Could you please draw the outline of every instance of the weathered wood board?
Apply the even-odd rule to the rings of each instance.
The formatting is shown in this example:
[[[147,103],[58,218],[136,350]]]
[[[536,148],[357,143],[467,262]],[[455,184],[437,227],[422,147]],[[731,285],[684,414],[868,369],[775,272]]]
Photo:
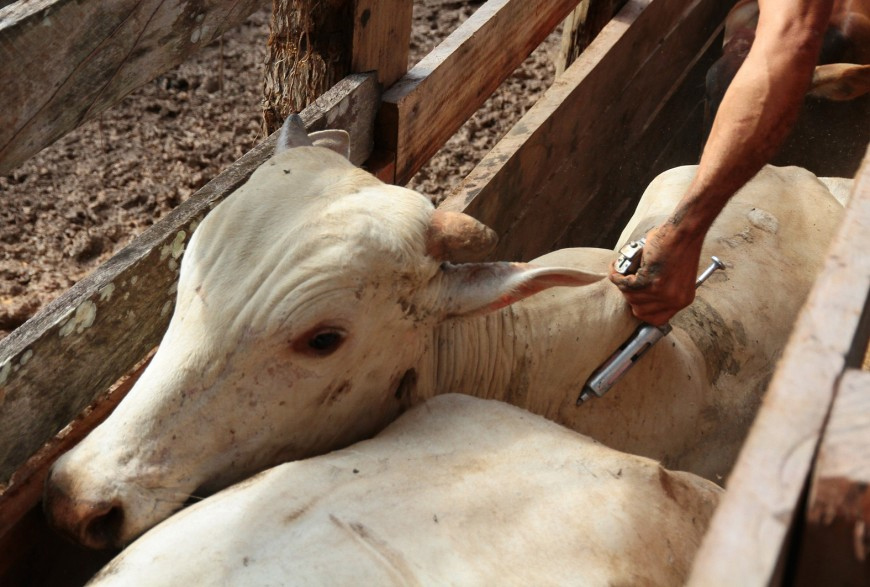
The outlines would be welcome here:
[[[404,184],[464,123],[576,5],[577,0],[489,0],[390,89],[385,92],[379,120],[379,147],[396,155],[394,183]]]
[[[94,573],[108,562],[113,552],[94,552],[70,543],[49,529],[38,505],[50,466],[61,455],[79,442],[111,413],[133,386],[150,361],[152,353],[133,371],[110,389],[107,395],[92,404],[60,433],[47,443],[16,472],[10,485],[0,496],[0,585],[81,585]]]
[[[556,76],[561,75],[579,56],[615,14],[622,8],[626,0],[580,0],[579,4],[564,21],[559,54],[556,60]]]
[[[110,2],[83,2],[72,0],[36,0],[13,3],[0,9],[0,137],[0,173],[6,173],[55,140],[116,103],[133,90],[183,61],[187,56],[216,39],[228,29],[240,23],[257,8],[268,4],[263,0],[181,0],[177,2],[163,2],[159,0],[114,0]]]
[[[493,257],[525,261],[550,250],[568,230],[584,236],[572,245],[613,246],[613,239],[641,193],[625,193],[612,189],[623,172],[623,160],[633,159],[632,165],[647,168],[658,159],[667,137],[646,135],[647,129],[661,129],[658,117],[687,73],[694,70],[718,31],[728,7],[715,0],[631,0],[539,101],[442,204],[446,210],[464,210],[493,228],[502,239]],[[643,138],[649,139],[646,148],[640,148]],[[649,158],[637,160],[639,153]]]
[[[136,364],[159,341],[172,313],[179,265],[186,241],[206,213],[247,179],[256,167],[266,160],[274,148],[274,136],[250,152],[130,244],[0,343],[0,480],[7,481],[11,474],[100,394]],[[372,130],[379,92],[374,76],[360,74],[345,79],[300,114],[310,131],[330,127],[347,128],[354,137],[351,159],[360,164],[371,152]]]
[[[689,584],[694,586],[737,585],[748,587],[779,583],[784,568],[794,569],[796,561],[786,561],[787,538],[802,507],[801,500],[836,386],[846,367],[859,367],[867,345],[870,304],[870,239],[870,157],[868,153],[856,179],[843,222],[832,243],[824,266],[799,317],[757,417],[726,486],[727,492],[716,513],[696,559]]]
[[[797,563],[797,585],[809,587],[820,585],[870,585],[870,372],[852,369],[846,371],[839,384],[815,464],[809,495],[806,520],[801,537],[801,546]]]
[[[354,4],[352,49],[351,53],[351,72],[377,71],[378,82],[384,88],[389,88],[399,80],[407,71],[411,33],[413,0],[355,0]]]
[[[638,201],[646,187],[660,173],[678,166],[697,163],[704,144],[703,130],[704,104],[699,95],[709,68],[720,54],[721,26],[683,73],[673,91],[664,98],[654,116],[636,137],[633,143],[626,143],[623,151],[618,152],[605,179],[589,197],[594,203],[586,206],[558,237],[553,248],[581,246],[595,246],[607,248],[619,245],[616,241],[635,210]]]

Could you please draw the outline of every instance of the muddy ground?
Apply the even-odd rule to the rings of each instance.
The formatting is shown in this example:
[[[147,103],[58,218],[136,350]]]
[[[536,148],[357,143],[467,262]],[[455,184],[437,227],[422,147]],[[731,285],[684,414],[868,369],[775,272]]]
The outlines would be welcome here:
[[[264,138],[261,128],[262,81],[271,2],[264,1],[264,8],[185,63],[131,94],[114,108],[57,141],[8,176],[0,176],[0,339],[154,223]],[[546,41],[412,181],[411,186],[436,198],[448,192],[539,97],[553,79],[558,39],[557,32]],[[415,0],[410,65],[418,61],[477,8],[483,1]]]

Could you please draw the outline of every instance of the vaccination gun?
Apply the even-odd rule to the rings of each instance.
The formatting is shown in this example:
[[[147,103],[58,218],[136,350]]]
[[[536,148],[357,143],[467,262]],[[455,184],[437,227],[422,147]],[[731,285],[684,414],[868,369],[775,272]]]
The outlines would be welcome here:
[[[643,322],[628,339],[600,366],[596,369],[585,383],[576,403],[580,405],[594,397],[601,397],[628,372],[641,357],[657,342],[671,331],[672,327],[668,324],[656,326]],[[615,265],[616,271],[624,275],[635,273],[640,265],[641,252],[645,242],[645,238],[627,244],[622,249]],[[695,286],[697,288],[716,271],[726,267],[717,257],[713,256],[712,262],[697,279]]]

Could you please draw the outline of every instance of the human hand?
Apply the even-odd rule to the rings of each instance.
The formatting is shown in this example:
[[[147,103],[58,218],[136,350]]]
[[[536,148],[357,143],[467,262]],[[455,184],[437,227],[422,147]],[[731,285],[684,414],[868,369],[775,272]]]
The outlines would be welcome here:
[[[657,326],[663,325],[678,311],[691,304],[695,295],[695,284],[703,239],[690,239],[678,237],[670,224],[666,224],[650,231],[646,236],[646,243],[643,248],[640,266],[635,274],[623,275],[616,272],[613,263],[611,268],[610,280],[620,289],[631,307],[633,315],[644,321]]]

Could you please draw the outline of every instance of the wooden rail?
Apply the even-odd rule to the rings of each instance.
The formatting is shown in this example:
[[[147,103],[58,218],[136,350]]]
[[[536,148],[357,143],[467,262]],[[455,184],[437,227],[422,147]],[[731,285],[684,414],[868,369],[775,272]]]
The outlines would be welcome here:
[[[705,63],[698,63],[717,34],[727,7],[716,0],[631,0],[601,32],[589,47],[441,205],[445,209],[466,211],[490,226],[502,237],[494,258],[525,261],[552,249],[554,244],[611,246],[648,181],[669,166],[694,162],[701,141],[682,141],[673,157],[662,158],[664,129],[684,124],[700,101],[694,96],[688,109],[685,98],[673,89],[689,73],[702,76]],[[571,242],[558,242],[571,230],[582,236]],[[626,187],[626,179],[634,180],[634,187]]]
[[[559,245],[611,245],[646,183],[658,172],[678,164],[694,162],[700,146],[699,89],[728,4],[713,0],[630,0],[574,64],[444,202],[442,208],[469,212],[495,228],[502,238],[496,257],[525,260]],[[698,556],[691,580],[694,585],[765,585],[778,583],[784,576],[809,585],[831,576],[831,561],[836,561],[838,578],[867,580],[870,466],[864,452],[853,452],[866,438],[867,374],[852,371],[867,345],[870,317],[870,155],[856,180],[851,203],[827,261],[800,317],[760,413],[729,482],[728,491]],[[36,450],[141,359],[159,341],[171,313],[179,260],[188,237],[207,211],[244,182],[272,150],[274,137],[256,148],[0,344],[0,480],[7,480]],[[491,0],[387,93],[380,115],[381,172],[402,183],[428,159],[573,6],[577,0]],[[352,159],[359,164],[368,157],[379,89],[373,76],[351,76],[302,113],[308,128],[345,127],[355,140]],[[15,496],[15,517],[37,498],[38,477],[30,477],[31,490],[14,481],[0,495],[0,512]],[[381,39],[402,30],[381,18],[365,33]],[[11,50],[2,40],[10,7],[0,9],[0,59]],[[368,48],[358,64],[383,61],[384,52]],[[41,0],[27,3],[33,10],[75,3]],[[393,75],[399,75],[401,60],[391,59]],[[809,495],[807,521],[802,522],[805,495]],[[819,458],[807,490],[817,446]]]
[[[870,372],[850,368],[841,377],[813,471],[799,556],[796,562],[797,585],[811,587],[817,585],[870,585]]]
[[[802,513],[804,493],[832,400],[846,368],[859,366],[868,342],[870,322],[870,198],[870,155],[866,156],[855,182],[845,218],[831,245],[827,260],[802,310],[760,410],[726,486],[727,492],[717,511],[697,557],[689,584],[696,586],[740,585],[744,587],[779,584],[785,574],[799,567],[811,584],[830,584],[834,572],[855,577],[867,572],[866,562],[853,555],[849,569],[834,569],[835,560],[824,560],[821,567],[815,555],[802,565],[789,557],[790,535]],[[844,406],[832,413],[828,437],[822,448],[810,510],[812,514],[803,552],[812,555],[822,537],[854,545],[855,536],[842,535],[868,523],[867,486],[859,484],[868,478],[866,441],[870,434],[866,412],[861,425],[843,436],[843,423],[850,417],[848,405],[856,399],[853,385],[864,385],[857,405],[867,407],[867,379],[850,374],[845,380]],[[844,474],[835,457],[837,448],[861,438],[862,443],[847,450],[860,450],[863,458],[850,464],[857,467],[844,475],[855,482],[857,504],[863,500],[864,512],[846,511],[836,525],[839,492],[824,490],[833,483],[841,483]],[[833,516],[817,516],[818,511],[833,511]],[[866,526],[861,530],[864,549],[866,545]],[[838,561],[850,555],[841,552]],[[827,580],[812,583],[821,576]]]
[[[141,375],[152,357],[150,353],[131,373],[112,386],[106,395],[101,397],[79,415],[57,435],[48,442],[15,472],[9,485],[0,495],[0,583],[13,582],[7,575],[9,571],[17,566],[23,553],[34,548],[38,540],[38,531],[34,532],[34,526],[40,527],[44,526],[31,519],[31,523],[24,522],[40,501],[45,481],[51,466],[60,456],[81,441],[87,434],[108,417],[126,395]],[[21,529],[30,525],[31,531]]]
[[[267,159],[274,147],[274,136],[259,145],[96,270],[0,342],[0,480],[8,480],[14,471],[99,395],[135,365],[160,340],[171,315],[180,260],[186,241],[206,213],[247,179],[254,169]],[[348,129],[353,137],[352,160],[360,164],[371,152],[372,130],[379,92],[373,75],[358,75],[347,78],[300,114],[310,130],[339,127]]]
[[[210,43],[262,5],[262,0],[181,0],[175,3],[156,0],[114,0],[110,2],[83,2],[75,0],[34,0],[13,3],[0,9],[0,174],[10,171],[41,149],[118,102],[131,91],[180,63],[192,53]]]
[[[489,0],[384,94],[379,123],[379,146],[395,155],[395,169],[393,182],[405,184],[485,101],[574,7],[578,0]]]

